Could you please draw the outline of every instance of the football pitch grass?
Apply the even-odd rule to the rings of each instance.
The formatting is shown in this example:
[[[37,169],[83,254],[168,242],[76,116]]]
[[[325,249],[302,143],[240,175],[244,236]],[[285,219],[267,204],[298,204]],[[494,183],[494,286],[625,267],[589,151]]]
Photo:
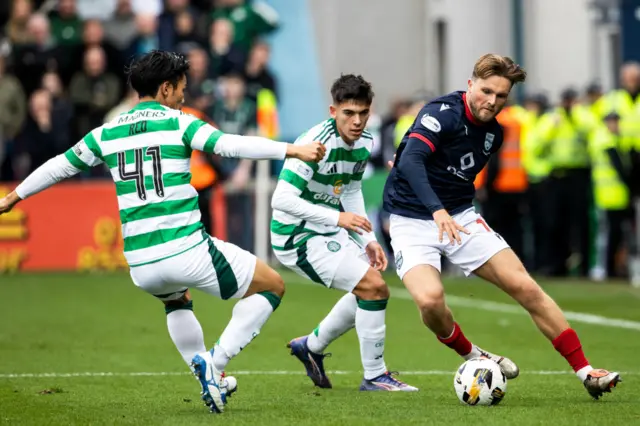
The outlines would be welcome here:
[[[387,275],[393,293],[387,311],[387,335],[385,356],[389,370],[399,370],[401,379],[420,388],[418,393],[362,393],[357,390],[362,378],[358,342],[353,330],[328,347],[333,356],[325,360],[335,389],[321,390],[314,388],[299,363],[284,346],[290,339],[310,332],[342,294],[307,282],[294,274],[282,272],[288,287],[284,301],[258,337],[229,364],[227,372],[238,377],[239,388],[222,415],[210,415],[199,399],[199,387],[168,337],[162,304],[134,287],[126,273],[100,274],[31,274],[0,276],[0,286],[4,299],[0,315],[0,424],[31,425],[79,425],[146,424],[152,425],[247,424],[273,425],[482,424],[490,425],[563,424],[640,424],[640,291],[621,284],[592,284],[580,282],[546,282],[544,287],[568,313],[593,366],[622,372],[624,382],[599,401],[592,400],[550,343],[539,334],[524,311],[493,287],[477,279],[449,279],[445,283],[454,314],[469,338],[484,348],[512,358],[521,368],[521,377],[509,382],[505,399],[495,407],[471,407],[460,405],[453,389],[453,376],[462,359],[438,342],[421,323],[416,309],[394,274]],[[224,302],[195,291],[194,309],[204,328],[207,345],[214,344],[229,319],[234,302]]]

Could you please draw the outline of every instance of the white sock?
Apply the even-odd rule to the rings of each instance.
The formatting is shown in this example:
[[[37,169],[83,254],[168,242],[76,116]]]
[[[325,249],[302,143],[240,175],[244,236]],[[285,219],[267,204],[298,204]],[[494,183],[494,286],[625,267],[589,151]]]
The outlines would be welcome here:
[[[167,314],[167,325],[170,336],[185,362],[189,365],[193,357],[198,353],[206,351],[202,328],[199,322],[195,316],[192,310],[186,309],[179,309]]]
[[[588,365],[575,372],[579,379],[583,382],[587,379],[587,376],[593,369],[591,365]]]
[[[347,293],[337,302],[330,312],[321,322],[318,326],[308,337],[307,344],[310,351],[319,354],[323,353],[326,348],[330,343],[355,326],[355,321],[357,306],[356,296],[351,293]]]
[[[279,298],[272,293],[258,293],[241,300],[234,306],[231,319],[215,346],[214,351],[213,362],[217,370],[224,371],[229,360],[235,356],[255,338],[259,333],[261,328],[279,304]]]
[[[480,348],[473,344],[472,343],[472,348],[470,352],[466,355],[463,356],[463,359],[468,360],[479,357],[483,356],[483,355]]]
[[[384,352],[385,332],[386,332],[385,317],[387,300],[371,301],[358,300],[358,306],[355,319],[355,326],[360,343],[361,357],[364,370],[364,378],[370,380],[383,374],[387,371],[383,356]]]

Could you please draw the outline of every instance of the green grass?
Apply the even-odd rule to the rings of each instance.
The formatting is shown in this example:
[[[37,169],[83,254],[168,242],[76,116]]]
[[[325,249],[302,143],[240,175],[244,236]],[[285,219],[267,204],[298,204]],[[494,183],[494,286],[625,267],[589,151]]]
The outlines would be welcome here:
[[[0,318],[0,424],[59,425],[118,424],[189,425],[223,421],[227,424],[299,425],[450,424],[522,425],[527,424],[640,424],[638,351],[640,347],[640,331],[575,322],[574,327],[582,338],[585,351],[594,366],[626,372],[622,385],[599,401],[593,401],[573,374],[539,375],[537,370],[569,371],[567,363],[537,331],[527,316],[472,308],[452,308],[468,337],[487,349],[507,355],[520,364],[521,376],[510,383],[504,401],[496,407],[465,407],[458,402],[453,389],[453,373],[462,360],[442,345],[422,326],[416,310],[396,278],[389,274],[389,282],[395,289],[387,311],[387,340],[385,356],[389,369],[407,373],[400,378],[422,390],[411,394],[361,393],[356,390],[361,380],[358,342],[353,330],[330,346],[333,357],[326,360],[328,369],[348,372],[332,376],[335,389],[324,391],[314,389],[297,361],[285,349],[287,340],[310,332],[342,294],[305,282],[295,275],[283,273],[289,288],[281,306],[264,328],[260,336],[229,364],[228,373],[254,371],[286,371],[300,374],[238,374],[239,389],[222,416],[209,415],[199,400],[199,389],[167,335],[162,304],[137,289],[126,274],[89,275],[73,274],[39,274],[0,276],[0,289],[4,297]],[[571,283],[546,283],[545,288],[567,310],[640,322],[640,292],[619,284]],[[228,321],[233,304],[195,292],[194,309],[202,324],[208,344],[213,344]],[[508,297],[477,279],[447,281],[447,294],[508,303]],[[108,372],[120,375],[97,377],[7,377],[11,374]],[[167,372],[175,374],[163,376],[130,376],[136,372]],[[441,370],[447,374],[415,375],[410,372]]]

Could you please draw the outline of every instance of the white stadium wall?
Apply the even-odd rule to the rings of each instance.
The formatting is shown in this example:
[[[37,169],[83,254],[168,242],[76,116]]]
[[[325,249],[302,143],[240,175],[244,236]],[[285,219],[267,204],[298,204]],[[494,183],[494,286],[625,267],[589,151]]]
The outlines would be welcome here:
[[[322,80],[327,94],[327,106],[329,101],[328,88],[333,80],[342,73],[359,73],[373,83],[376,96],[376,105],[384,110],[395,96],[407,96],[418,90],[426,87],[426,61],[421,59],[426,49],[425,0],[309,0],[309,5],[313,19]]]
[[[464,89],[475,59],[485,52],[514,55],[512,0],[309,0],[314,23],[322,81],[326,88],[340,72],[360,72],[374,83],[379,105],[385,109],[391,99],[425,89],[437,92]],[[592,21],[591,0],[522,0],[524,64],[529,73],[527,91],[544,90],[555,100],[562,89],[571,86],[581,90],[594,79],[599,79],[609,89],[615,82],[610,67],[610,53],[605,41],[604,30],[596,31]]]

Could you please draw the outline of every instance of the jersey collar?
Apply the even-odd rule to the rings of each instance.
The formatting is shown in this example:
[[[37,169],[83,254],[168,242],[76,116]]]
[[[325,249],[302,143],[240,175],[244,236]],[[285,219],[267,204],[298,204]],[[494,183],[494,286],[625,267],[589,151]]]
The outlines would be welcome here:
[[[160,110],[164,110],[165,108],[159,102],[155,101],[144,101],[146,102],[141,102],[134,106],[129,112],[130,113],[131,113],[135,111],[147,109]]]
[[[482,126],[486,124],[477,120],[473,115],[466,101],[466,92],[462,94],[462,98],[465,110],[465,114],[468,120],[475,125]]]

